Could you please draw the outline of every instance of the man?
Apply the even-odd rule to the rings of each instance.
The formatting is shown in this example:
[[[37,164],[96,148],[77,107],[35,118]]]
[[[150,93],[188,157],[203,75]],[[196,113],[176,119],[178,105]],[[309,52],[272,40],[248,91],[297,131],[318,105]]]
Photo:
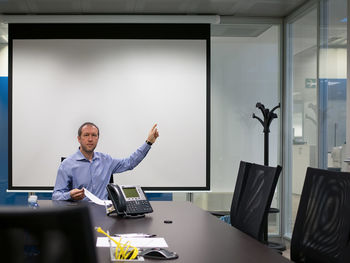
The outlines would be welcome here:
[[[119,159],[113,159],[110,155],[94,151],[97,145],[99,137],[99,128],[94,124],[90,122],[86,122],[79,127],[78,132],[78,141],[80,144],[78,151],[64,160],[59,167],[55,185],[52,197],[53,200],[81,200],[85,198],[84,189],[85,188],[101,199],[106,200],[108,195],[106,187],[109,182],[111,174],[125,172],[123,171],[131,170],[139,164],[147,154],[150,149],[152,144],[155,142],[159,135],[157,128],[157,123],[153,126],[148,135],[146,142],[133,153],[129,158]]]

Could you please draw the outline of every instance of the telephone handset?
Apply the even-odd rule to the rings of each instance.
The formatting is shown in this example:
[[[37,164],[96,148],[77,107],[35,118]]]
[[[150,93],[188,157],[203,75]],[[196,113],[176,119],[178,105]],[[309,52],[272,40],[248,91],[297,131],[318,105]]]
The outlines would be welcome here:
[[[140,217],[147,213],[152,213],[153,210],[142,189],[140,186],[123,185],[119,185],[111,183],[109,183],[106,188],[107,188],[108,195],[112,202],[114,207],[111,209],[107,209],[108,215],[114,213],[120,216],[127,217]]]

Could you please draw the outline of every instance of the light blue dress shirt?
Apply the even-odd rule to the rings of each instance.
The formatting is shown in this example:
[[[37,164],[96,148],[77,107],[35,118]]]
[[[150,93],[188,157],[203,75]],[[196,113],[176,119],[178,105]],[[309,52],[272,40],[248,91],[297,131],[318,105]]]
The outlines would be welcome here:
[[[52,200],[71,200],[70,194],[70,190],[77,188],[78,189],[85,188],[102,200],[106,200],[108,195],[107,192],[106,187],[109,182],[111,174],[125,172],[123,171],[131,170],[141,162],[147,154],[151,147],[151,146],[145,143],[135,151],[129,158],[119,159],[113,159],[110,155],[98,152],[94,152],[93,158],[91,162],[81,153],[79,149],[76,153],[66,158],[61,164],[59,168],[53,193]],[[88,200],[85,196],[84,200]]]

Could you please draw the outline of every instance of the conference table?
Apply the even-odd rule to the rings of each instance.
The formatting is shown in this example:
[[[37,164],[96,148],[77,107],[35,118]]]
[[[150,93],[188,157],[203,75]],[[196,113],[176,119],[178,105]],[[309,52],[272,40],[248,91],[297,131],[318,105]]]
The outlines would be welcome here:
[[[290,261],[271,249],[242,232],[189,202],[161,201],[151,202],[154,212],[149,214],[142,218],[132,219],[127,219],[114,216],[107,216],[105,207],[92,203],[88,204],[93,227],[100,227],[106,231],[108,230],[111,234],[136,233],[145,233],[154,234],[158,237],[163,237],[168,245],[168,250],[176,252],[180,258],[171,260],[171,262],[198,263],[212,262],[259,263],[281,263]],[[110,253],[109,248],[105,248],[97,247],[98,262],[110,262]],[[58,203],[46,200],[38,202],[40,206],[55,205]],[[58,205],[79,205],[79,203],[65,202],[60,201]],[[159,262],[164,260],[157,260],[145,259],[145,262]],[[95,239],[103,235],[94,231]]]

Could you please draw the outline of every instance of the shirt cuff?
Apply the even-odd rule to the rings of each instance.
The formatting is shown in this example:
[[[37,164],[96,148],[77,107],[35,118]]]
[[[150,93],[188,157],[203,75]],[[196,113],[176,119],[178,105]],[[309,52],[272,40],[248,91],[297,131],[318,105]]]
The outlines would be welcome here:
[[[64,201],[65,200],[72,200],[70,194],[70,192],[67,192],[63,194]]]
[[[148,151],[151,147],[151,145],[150,145],[145,142],[144,143],[141,147],[143,151],[144,150]]]

